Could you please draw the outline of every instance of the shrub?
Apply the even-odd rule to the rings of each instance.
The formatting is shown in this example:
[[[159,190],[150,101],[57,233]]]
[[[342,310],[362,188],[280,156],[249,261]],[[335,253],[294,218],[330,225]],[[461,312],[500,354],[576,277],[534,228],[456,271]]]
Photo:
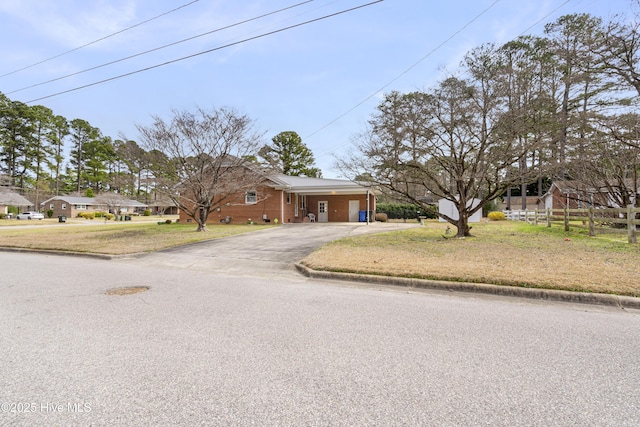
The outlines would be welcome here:
[[[113,220],[115,216],[114,214],[108,213],[103,213],[102,216],[107,220]]]
[[[52,218],[53,216],[54,211],[51,209],[50,209],[46,211],[46,214],[48,218]]]
[[[388,220],[388,215],[385,213],[381,212],[377,212],[375,215],[375,221],[383,222],[387,222]]]
[[[11,205],[7,207],[7,210],[9,214],[17,215],[19,213],[19,209],[15,206],[11,206]]]
[[[104,213],[99,211],[98,211],[94,212],[95,219],[96,218],[100,218],[102,217]]]
[[[493,201],[489,201],[484,204],[482,209],[483,211],[483,216],[484,216],[488,217],[489,213],[490,213],[499,209],[499,208],[498,204]]]
[[[165,219],[165,224],[171,224],[172,222],[172,220],[171,219],[167,219],[166,221]]]
[[[5,219],[6,215],[7,214],[1,213],[0,214],[0,219]]]
[[[389,203],[378,203],[376,206],[376,213],[383,213],[387,214],[388,219],[416,219],[421,216],[432,219],[437,217],[433,211],[427,211],[415,205],[411,204]]]
[[[151,216],[151,210],[147,209],[145,211],[144,209],[143,216]]]
[[[494,212],[490,212],[487,216],[489,220],[495,221],[506,220],[506,216],[503,212],[497,211],[492,211]]]
[[[91,220],[95,218],[95,213],[93,212],[80,212],[78,215],[78,217],[86,219],[91,219]]]

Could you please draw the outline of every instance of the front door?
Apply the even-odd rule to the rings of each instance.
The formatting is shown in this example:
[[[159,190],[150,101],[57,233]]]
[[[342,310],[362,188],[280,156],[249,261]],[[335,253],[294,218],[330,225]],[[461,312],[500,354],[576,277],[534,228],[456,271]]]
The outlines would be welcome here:
[[[360,201],[358,200],[349,200],[349,222],[358,222],[359,220]]]
[[[328,222],[328,201],[319,201],[318,204],[318,222]]]

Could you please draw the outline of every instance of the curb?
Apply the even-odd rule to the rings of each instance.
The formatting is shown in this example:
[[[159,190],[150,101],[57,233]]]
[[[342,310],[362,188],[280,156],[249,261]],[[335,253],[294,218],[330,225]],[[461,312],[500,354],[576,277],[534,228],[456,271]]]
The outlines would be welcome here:
[[[479,283],[444,281],[398,277],[348,273],[314,270],[299,263],[295,263],[296,269],[302,274],[307,277],[320,279],[349,281],[363,283],[370,283],[410,288],[444,290],[512,297],[585,304],[610,306],[626,309],[640,309],[640,298],[607,294],[573,292],[569,291],[484,284]]]
[[[0,247],[0,251],[5,252],[28,253],[33,253],[49,255],[64,256],[72,256],[90,258],[106,260],[110,260],[115,259],[121,257],[120,255],[112,255],[100,254],[77,252],[70,252],[60,251],[39,249],[21,248],[4,247]]]

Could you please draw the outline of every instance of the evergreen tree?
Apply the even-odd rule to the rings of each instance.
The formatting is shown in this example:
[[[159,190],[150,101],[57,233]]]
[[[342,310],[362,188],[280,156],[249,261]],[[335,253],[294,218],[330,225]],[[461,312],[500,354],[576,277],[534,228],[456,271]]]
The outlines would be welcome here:
[[[271,139],[274,144],[265,146],[260,150],[259,154],[270,166],[287,175],[294,176],[303,176],[320,178],[322,174],[319,168],[314,167],[315,160],[311,151],[302,141],[301,137],[296,132],[290,131],[286,131],[280,133]]]

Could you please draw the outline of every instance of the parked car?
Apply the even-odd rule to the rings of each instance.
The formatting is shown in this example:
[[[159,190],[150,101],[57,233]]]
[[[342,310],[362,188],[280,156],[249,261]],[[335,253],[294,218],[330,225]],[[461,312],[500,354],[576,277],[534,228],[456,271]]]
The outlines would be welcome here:
[[[40,212],[26,211],[27,212],[23,212],[16,215],[16,219],[18,220],[25,219],[29,220],[33,219],[37,219],[41,220],[44,219],[44,215]]]

